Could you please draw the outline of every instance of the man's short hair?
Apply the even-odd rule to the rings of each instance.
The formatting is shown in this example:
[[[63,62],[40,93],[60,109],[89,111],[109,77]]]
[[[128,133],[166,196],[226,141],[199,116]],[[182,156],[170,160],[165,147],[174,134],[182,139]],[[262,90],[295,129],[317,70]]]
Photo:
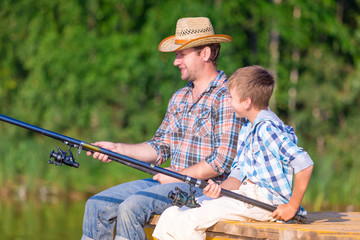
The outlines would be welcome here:
[[[254,106],[259,109],[266,109],[269,105],[269,101],[272,94],[274,88],[275,82],[273,75],[262,67],[254,65],[237,69],[228,79],[228,90],[235,90],[235,92],[239,97],[241,101],[247,98],[251,99]]]

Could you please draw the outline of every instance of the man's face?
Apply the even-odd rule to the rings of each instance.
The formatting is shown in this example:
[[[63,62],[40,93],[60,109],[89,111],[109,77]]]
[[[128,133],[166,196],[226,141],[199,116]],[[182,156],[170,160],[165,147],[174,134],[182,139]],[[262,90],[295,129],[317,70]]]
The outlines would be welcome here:
[[[175,52],[176,56],[175,60],[174,61],[174,65],[179,67],[181,71],[181,78],[182,80],[190,82],[191,81],[195,81],[198,77],[199,73],[199,69],[201,69],[201,58],[197,52],[192,48],[181,50]]]

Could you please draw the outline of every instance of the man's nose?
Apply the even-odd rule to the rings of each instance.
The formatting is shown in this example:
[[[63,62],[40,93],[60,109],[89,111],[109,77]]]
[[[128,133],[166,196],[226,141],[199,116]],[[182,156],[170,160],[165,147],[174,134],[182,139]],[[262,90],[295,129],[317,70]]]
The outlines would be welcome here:
[[[181,62],[181,60],[177,57],[176,57],[173,64],[175,65],[173,66],[179,66]]]

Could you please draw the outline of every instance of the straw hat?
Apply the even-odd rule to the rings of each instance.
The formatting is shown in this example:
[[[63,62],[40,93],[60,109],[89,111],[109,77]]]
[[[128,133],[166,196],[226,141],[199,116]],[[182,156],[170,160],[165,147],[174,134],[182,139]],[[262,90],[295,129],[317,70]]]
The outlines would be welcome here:
[[[171,52],[183,49],[214,43],[219,43],[230,42],[233,40],[231,36],[219,34],[214,34],[214,30],[209,18],[205,17],[197,17],[195,18],[182,18],[177,21],[176,30],[176,34],[172,36],[166,38],[160,42],[159,47],[159,51],[164,52]]]

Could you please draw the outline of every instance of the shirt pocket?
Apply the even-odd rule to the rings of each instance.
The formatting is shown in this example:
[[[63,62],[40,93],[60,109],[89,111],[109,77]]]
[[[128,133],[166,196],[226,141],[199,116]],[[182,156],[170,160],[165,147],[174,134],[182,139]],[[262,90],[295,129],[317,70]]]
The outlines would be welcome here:
[[[182,122],[183,118],[184,106],[182,105],[174,105],[169,107],[169,120],[170,128],[173,133],[177,133],[182,132]]]
[[[194,136],[195,135],[202,138],[206,137],[211,134],[212,128],[211,113],[211,109],[207,108],[202,108],[199,112],[198,117],[196,117],[193,129]]]

